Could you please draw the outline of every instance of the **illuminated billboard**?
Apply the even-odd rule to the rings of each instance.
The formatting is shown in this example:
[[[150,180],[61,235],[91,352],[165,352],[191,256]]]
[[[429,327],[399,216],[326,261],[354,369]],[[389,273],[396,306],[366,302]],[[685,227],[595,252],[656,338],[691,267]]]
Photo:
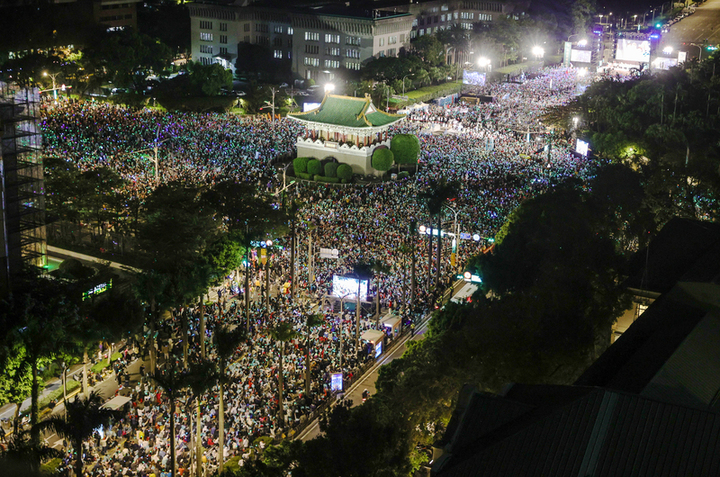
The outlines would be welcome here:
[[[591,63],[592,59],[592,52],[589,50],[584,50],[572,49],[570,58],[571,62]]]
[[[466,85],[480,86],[484,86],[486,82],[486,73],[482,72],[475,71],[469,70],[463,70],[463,84]]]
[[[308,102],[303,104],[303,112],[307,112],[318,108],[321,106],[321,103],[312,103]]]
[[[640,40],[618,39],[615,59],[620,60],[642,62],[649,62],[650,56],[650,41],[644,40]]]
[[[653,60],[652,65],[653,69],[669,70],[670,68],[678,65],[678,58],[664,58],[660,57]]]
[[[338,275],[333,275],[333,296],[340,298],[345,298],[349,300],[357,300],[358,289],[359,291],[361,300],[367,300],[368,286],[368,280],[360,280],[356,278],[349,277]]]
[[[588,143],[577,138],[576,143],[576,152],[582,155],[582,156],[586,156],[588,155],[589,145]]]

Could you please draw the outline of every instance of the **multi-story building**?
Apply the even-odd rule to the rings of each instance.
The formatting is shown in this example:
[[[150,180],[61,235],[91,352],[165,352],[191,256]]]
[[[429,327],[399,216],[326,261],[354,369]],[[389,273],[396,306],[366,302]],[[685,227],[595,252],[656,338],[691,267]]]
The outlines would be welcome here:
[[[482,0],[432,0],[427,2],[398,5],[397,8],[409,12],[413,17],[413,24],[411,34],[411,39],[427,34],[432,34],[449,29],[457,25],[468,30],[473,30],[476,24],[490,23],[497,20],[499,15],[511,15],[517,7],[514,3]]]
[[[0,82],[0,293],[4,293],[9,289],[13,276],[27,266],[43,267],[46,261],[46,243],[42,161],[40,156],[41,136],[37,123],[40,105],[39,94],[37,88],[24,88],[11,84]]]
[[[136,6],[141,0],[93,0],[93,17],[95,22],[104,26],[111,30],[130,28],[137,29],[137,10]]]
[[[340,8],[328,6],[295,11],[251,6],[207,4],[190,4],[192,58],[204,64],[217,63],[234,70],[239,44],[244,43],[266,46],[271,50],[274,59],[291,61],[293,73],[305,79],[322,80],[333,79],[338,69],[359,70],[363,63],[374,57],[397,56],[401,48],[409,42],[413,16],[406,12],[365,9]]]

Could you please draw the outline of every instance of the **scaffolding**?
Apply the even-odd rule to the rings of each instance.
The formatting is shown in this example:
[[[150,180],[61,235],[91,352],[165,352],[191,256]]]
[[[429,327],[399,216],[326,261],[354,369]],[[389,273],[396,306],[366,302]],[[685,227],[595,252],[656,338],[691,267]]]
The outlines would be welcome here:
[[[43,168],[41,154],[42,140],[38,125],[40,110],[40,95],[37,88],[28,88],[0,82],[0,203],[2,207],[0,221],[0,268],[0,290],[8,290],[12,276],[29,266],[40,269],[46,266],[47,259],[43,181]]]

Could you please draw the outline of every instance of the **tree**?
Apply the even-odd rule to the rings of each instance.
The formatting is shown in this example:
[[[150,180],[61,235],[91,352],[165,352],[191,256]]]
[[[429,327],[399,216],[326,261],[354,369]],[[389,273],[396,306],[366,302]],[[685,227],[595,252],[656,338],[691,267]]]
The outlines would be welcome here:
[[[220,94],[222,89],[232,89],[232,72],[224,68],[218,63],[214,63],[210,65],[204,65],[198,62],[191,62],[189,65],[189,77],[193,92],[205,96],[215,96]]]
[[[144,90],[147,76],[151,73],[159,75],[168,67],[173,56],[171,50],[158,40],[130,29],[119,32],[103,32],[83,49],[82,63],[87,73],[95,76],[103,81],[111,81],[120,86],[128,86],[132,85],[139,91]]]
[[[311,390],[311,365],[310,356],[311,340],[310,340],[312,329],[324,324],[324,320],[322,314],[310,314],[308,313],[306,317],[306,329],[305,352],[305,365],[306,369],[305,388],[305,395],[309,397]]]
[[[77,397],[72,401],[65,403],[65,416],[52,416],[38,424],[39,430],[51,430],[72,443],[75,453],[75,475],[83,475],[83,442],[91,436],[95,430],[102,425],[107,426],[112,419],[121,417],[123,413],[101,407],[104,399],[94,390],[87,398],[83,399]]]
[[[290,323],[286,322],[280,322],[273,328],[269,330],[270,337],[278,344],[279,350],[278,381],[278,422],[284,426],[284,388],[283,365],[284,347],[286,343],[294,339],[297,334]]]
[[[219,391],[218,396],[218,420],[219,424],[218,455],[218,473],[222,476],[224,464],[225,437],[224,432],[225,419],[224,400],[224,386],[230,382],[227,366],[241,343],[248,340],[242,328],[238,327],[233,330],[228,330],[224,328],[217,328],[213,334],[213,338],[216,346],[217,354],[217,374]]]
[[[389,170],[392,166],[394,162],[394,157],[393,153],[390,149],[384,148],[377,148],[373,153],[371,161],[373,168],[381,172],[385,172]]]
[[[443,206],[447,205],[448,200],[456,198],[459,186],[458,182],[449,182],[442,177],[440,180],[434,180],[429,183],[428,187],[420,196],[425,203],[430,217],[436,219],[436,230],[441,231]],[[442,237],[438,233],[437,259],[435,284],[436,286],[440,283],[441,263],[441,253]],[[429,235],[429,256],[428,273],[430,278],[432,267],[432,239],[433,235]]]
[[[31,403],[30,423],[33,427],[38,421],[39,410],[38,403],[40,378],[39,373],[43,360],[51,358],[57,353],[72,348],[71,331],[78,323],[78,307],[70,298],[70,291],[65,284],[53,280],[31,276],[19,277],[16,283],[16,289],[4,303],[2,309],[4,328],[11,331],[6,338],[12,347],[21,346],[25,352],[24,361],[31,374]],[[33,430],[33,438],[38,439],[39,435]]]
[[[42,443],[30,437],[31,432],[24,430],[16,430],[7,446],[0,451],[0,465],[5,475],[11,475],[15,477],[40,477],[44,475],[40,470],[41,464],[53,458],[58,458],[62,456],[61,452]]]
[[[423,35],[412,42],[413,51],[426,63],[431,66],[436,66],[441,64],[445,61],[444,54],[445,52],[442,44],[435,35]]]
[[[170,438],[170,451],[171,473],[172,477],[175,477],[177,472],[177,458],[175,417],[177,401],[184,394],[184,390],[188,387],[188,379],[187,371],[181,372],[171,367],[170,369],[161,371],[155,370],[151,377],[163,390],[169,400],[170,408],[169,416]]]
[[[351,180],[353,175],[352,168],[350,165],[346,164],[340,164],[338,167],[337,172],[337,176],[341,179],[346,181],[350,181]]]
[[[413,165],[417,164],[420,151],[420,143],[418,138],[413,134],[397,134],[392,137],[390,150],[392,151],[395,163],[402,165]]]

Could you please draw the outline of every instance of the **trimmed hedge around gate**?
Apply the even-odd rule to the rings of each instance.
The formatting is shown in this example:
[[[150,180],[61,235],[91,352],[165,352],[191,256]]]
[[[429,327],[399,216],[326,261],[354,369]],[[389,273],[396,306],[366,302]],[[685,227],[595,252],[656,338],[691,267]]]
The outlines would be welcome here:
[[[337,170],[339,166],[339,164],[335,162],[330,162],[324,165],[324,176],[329,177],[337,177]]]
[[[313,158],[307,157],[298,157],[293,160],[293,167],[295,174],[299,176],[301,172],[306,174],[307,170],[308,162]]]
[[[330,177],[324,176],[316,175],[312,178],[317,182],[332,183],[340,183],[340,179],[336,177]]]
[[[377,148],[373,153],[371,161],[372,167],[376,170],[384,172],[389,170],[392,166],[394,161],[394,155],[390,149],[385,149]]]
[[[320,161],[321,160],[316,159],[312,158],[314,159],[310,159],[307,165],[307,173],[314,176],[315,175],[320,175],[322,172],[322,165]]]
[[[348,182],[352,179],[353,175],[352,167],[347,164],[340,164],[337,168],[336,172],[336,176],[343,181],[348,181]]]

